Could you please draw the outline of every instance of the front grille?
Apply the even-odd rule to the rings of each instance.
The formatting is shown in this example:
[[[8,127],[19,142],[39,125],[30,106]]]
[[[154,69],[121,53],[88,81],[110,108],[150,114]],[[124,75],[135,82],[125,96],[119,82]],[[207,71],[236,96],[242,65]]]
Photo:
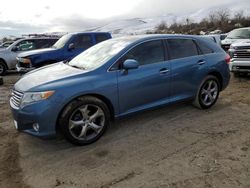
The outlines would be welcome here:
[[[237,49],[240,50],[246,50],[250,49],[250,45],[248,46],[238,46]]]
[[[246,70],[250,70],[250,66],[235,66],[235,69]]]
[[[10,98],[11,102],[15,105],[13,106],[20,107],[21,102],[23,95],[23,93],[16,90],[13,90],[11,94],[11,100]]]
[[[250,58],[250,51],[245,51],[247,50],[243,51],[235,51],[233,54],[233,58]]]

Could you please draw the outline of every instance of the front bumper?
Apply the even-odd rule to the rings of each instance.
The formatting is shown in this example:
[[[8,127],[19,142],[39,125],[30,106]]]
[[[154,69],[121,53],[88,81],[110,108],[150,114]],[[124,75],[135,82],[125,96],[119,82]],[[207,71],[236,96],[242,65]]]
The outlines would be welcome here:
[[[231,72],[240,73],[250,73],[250,59],[242,60],[236,59],[232,59],[229,65],[230,70]]]
[[[42,101],[31,104],[26,106],[22,108],[18,107],[17,108],[11,100],[10,99],[10,103],[12,114],[13,116],[16,129],[19,131],[25,132],[34,136],[45,138],[49,138],[57,136],[56,135],[56,118],[58,113],[53,109],[52,104],[48,101]],[[39,130],[35,130],[33,127],[34,124],[36,124],[39,126]]]
[[[19,72],[28,72],[35,69],[36,68],[29,66],[31,67],[21,67],[20,64],[17,64],[16,66],[16,70]]]

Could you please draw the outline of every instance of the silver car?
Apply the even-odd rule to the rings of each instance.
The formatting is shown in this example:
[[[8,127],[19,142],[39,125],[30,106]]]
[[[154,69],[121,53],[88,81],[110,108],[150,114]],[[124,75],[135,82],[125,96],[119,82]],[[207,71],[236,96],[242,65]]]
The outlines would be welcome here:
[[[30,50],[45,48],[47,48],[53,45],[58,39],[59,38],[30,38],[28,39],[21,39],[16,41],[6,48],[4,48],[0,49],[0,76],[5,74],[7,70],[17,69],[16,68],[17,61],[16,59],[17,55],[22,52]]]
[[[231,57],[231,61],[229,65],[231,72],[233,72],[236,76],[238,73],[242,73],[246,74],[250,73],[250,39],[247,41],[234,43],[230,46],[229,53]]]

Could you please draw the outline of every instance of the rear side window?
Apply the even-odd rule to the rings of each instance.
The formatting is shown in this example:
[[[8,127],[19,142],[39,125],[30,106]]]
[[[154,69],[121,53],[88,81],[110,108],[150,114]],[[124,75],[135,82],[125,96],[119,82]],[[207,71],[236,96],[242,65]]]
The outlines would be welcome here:
[[[89,35],[78,35],[74,38],[73,42],[76,49],[79,48],[87,49],[88,48],[92,46],[93,45],[91,36]]]
[[[190,39],[169,39],[167,40],[169,49],[170,57],[172,59],[176,59],[188,57],[193,56],[197,56],[198,54],[198,50],[196,45],[194,41]]]
[[[37,49],[42,48],[47,48],[52,46],[57,40],[55,39],[40,39],[35,41],[36,45],[36,48],[39,48]]]
[[[161,62],[164,61],[164,49],[163,44],[161,40],[154,40],[156,41],[151,41],[143,43],[135,47],[131,50],[122,58],[124,62],[127,59],[133,59],[138,61],[140,65],[144,65]]]
[[[105,34],[96,34],[95,37],[96,43],[99,43],[108,39],[110,38]]]
[[[199,40],[196,41],[202,53],[203,54],[207,54],[214,53],[214,50],[208,47],[205,43],[206,42],[198,41]]]

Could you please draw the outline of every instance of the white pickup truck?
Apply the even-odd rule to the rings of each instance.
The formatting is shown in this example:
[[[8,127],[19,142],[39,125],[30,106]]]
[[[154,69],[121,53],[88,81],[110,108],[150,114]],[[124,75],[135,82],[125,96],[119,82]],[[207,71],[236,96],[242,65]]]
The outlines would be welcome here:
[[[221,45],[223,49],[227,52],[229,49],[231,44],[244,41],[248,41],[250,38],[250,27],[244,27],[246,28],[241,28],[232,30],[227,36],[224,40],[221,41]]]
[[[231,57],[231,61],[229,65],[231,72],[232,72],[236,75],[238,75],[240,73],[246,74],[250,73],[250,39],[247,41],[238,42],[234,43],[230,46],[229,53]]]

